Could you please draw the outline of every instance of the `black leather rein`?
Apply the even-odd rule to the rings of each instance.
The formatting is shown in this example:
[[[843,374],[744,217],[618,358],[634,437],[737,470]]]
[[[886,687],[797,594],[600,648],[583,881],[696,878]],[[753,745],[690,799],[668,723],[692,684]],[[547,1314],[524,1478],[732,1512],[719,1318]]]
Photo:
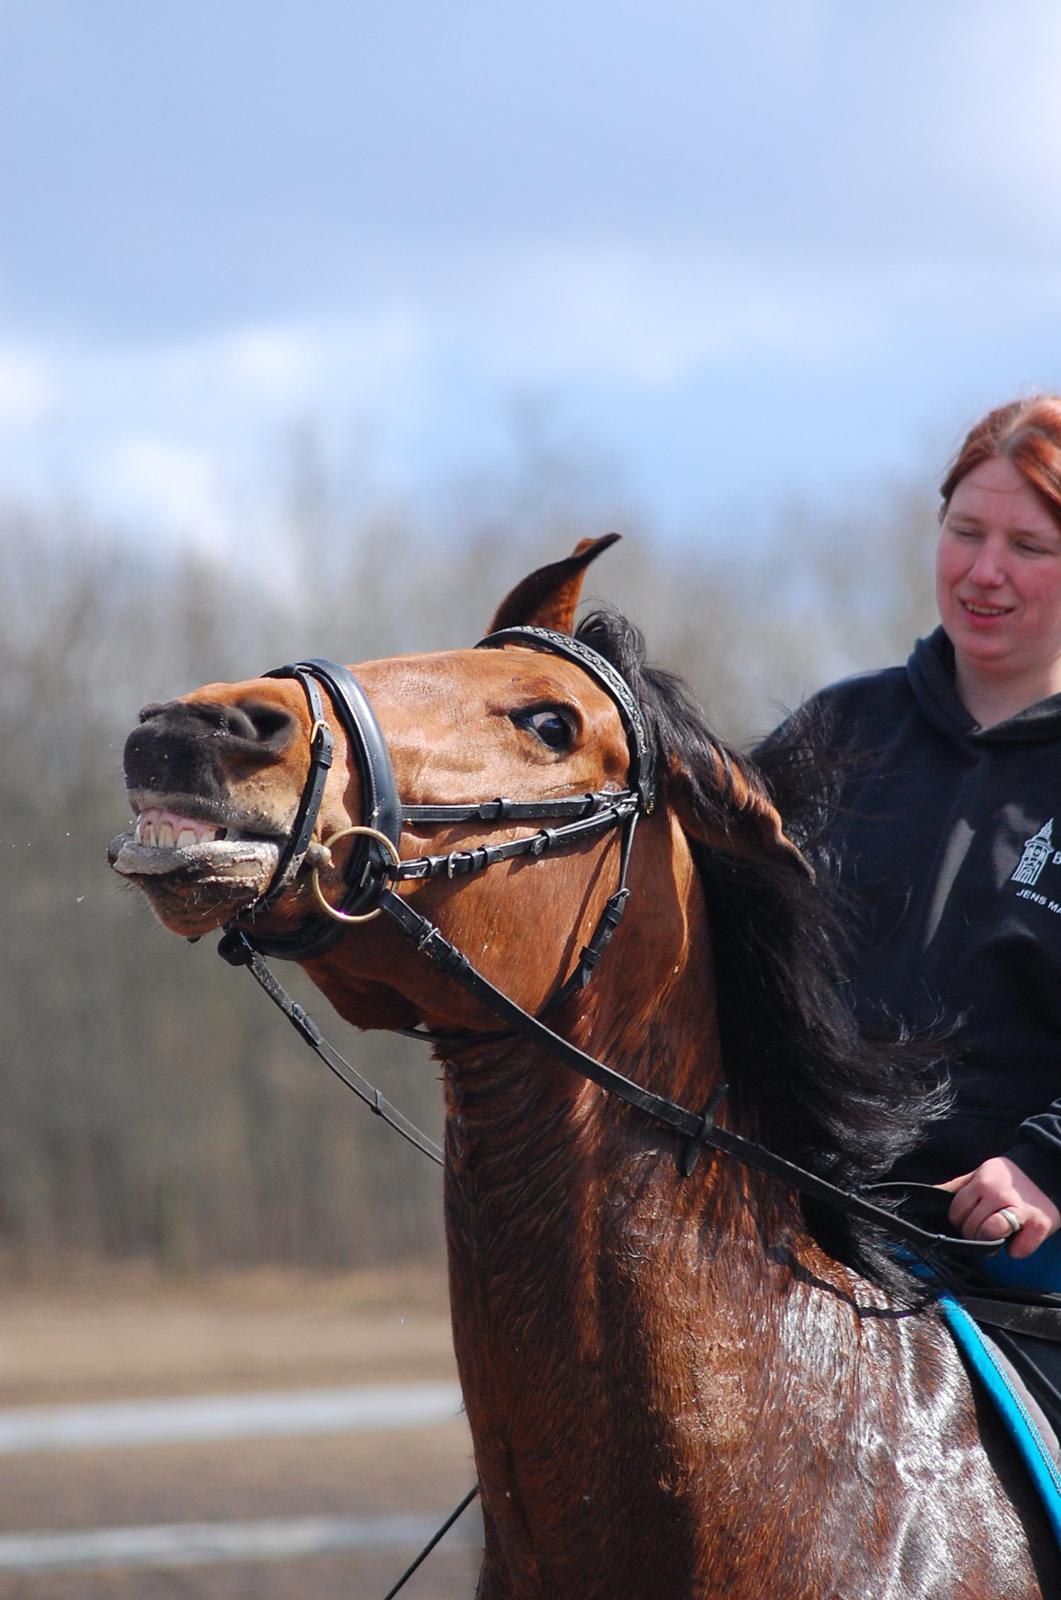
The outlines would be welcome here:
[[[313,718],[308,773],[290,837],[266,891],[225,930],[218,951],[233,965],[245,965],[325,1063],[394,1128],[439,1163],[442,1153],[329,1047],[304,1010],[288,997],[261,957],[268,955],[300,960],[323,953],[344,936],[344,921],[384,913],[441,972],[454,979],[507,1026],[612,1095],[664,1125],[685,1141],[682,1170],[691,1173],[703,1148],[720,1151],[798,1191],[896,1235],[921,1252],[983,1256],[998,1251],[994,1241],[963,1240],[929,1230],[845,1190],[717,1124],[714,1112],[726,1089],[723,1084],[699,1113],[637,1084],[554,1032],[542,1019],[588,982],[621,919],[629,894],[626,878],[637,820],[652,810],[654,795],[651,759],[640,710],[625,680],[608,661],[578,639],[542,628],[507,628],[484,638],[477,648],[498,648],[511,644],[549,651],[578,664],[613,699],[626,733],[630,758],[627,789],[526,803],[500,798],[475,803],[402,805],[386,743],[363,689],[346,667],[315,657],[265,675],[296,678],[306,694]],[[619,882],[574,970],[536,1018],[497,988],[392,885],[442,875],[461,877],[522,854],[538,858],[611,829],[621,828]],[[299,870],[311,841],[333,747],[316,682],[327,688],[357,765],[362,785],[364,822],[349,830],[358,841],[346,864],[341,904],[326,909],[289,934],[266,934],[254,926],[258,913],[271,907]],[[510,841],[404,860],[397,852],[402,822],[509,822],[523,819],[556,823]]]

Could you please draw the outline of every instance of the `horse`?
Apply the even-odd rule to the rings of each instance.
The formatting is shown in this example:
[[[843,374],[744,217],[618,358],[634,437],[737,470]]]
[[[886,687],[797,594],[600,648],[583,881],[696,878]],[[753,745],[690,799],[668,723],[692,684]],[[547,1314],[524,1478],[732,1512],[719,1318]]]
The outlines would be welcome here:
[[[871,1224],[828,1207],[690,1137],[690,1126],[756,1139],[838,1185],[856,1187],[885,1172],[914,1137],[927,1103],[903,1089],[895,1052],[861,1037],[841,998],[834,916],[756,765],[712,735],[680,679],[647,663],[638,631],[613,611],[575,620],[584,575],[612,535],[530,573],[500,604],[484,647],[369,661],[355,671],[312,663],[145,707],[125,749],[126,783],[138,824],[111,847],[112,865],[143,892],[166,929],[190,939],[224,927],[256,951],[297,959],[340,1015],[360,1028],[426,1031],[444,1070],[445,1218],[454,1344],[480,1485],[485,1537],[478,1600],[866,1600],[1027,1600],[1061,1593],[1059,1552],[1007,1436],[979,1402],[943,1322]],[[626,1099],[570,1067],[588,1061],[621,1075]],[[669,1127],[657,1112],[666,1105],[710,1109]]]

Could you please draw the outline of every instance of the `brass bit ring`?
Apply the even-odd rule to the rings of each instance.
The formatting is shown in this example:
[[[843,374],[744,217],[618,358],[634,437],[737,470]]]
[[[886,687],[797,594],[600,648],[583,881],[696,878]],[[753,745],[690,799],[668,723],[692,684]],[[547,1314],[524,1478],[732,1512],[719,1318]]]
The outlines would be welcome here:
[[[325,849],[329,849],[338,841],[353,835],[367,836],[382,845],[390,855],[394,865],[400,865],[401,857],[392,840],[380,831],[365,825],[352,825],[335,833],[322,844]],[[354,915],[337,910],[326,900],[319,884],[319,867],[314,867],[311,877],[313,890],[323,910],[334,919],[348,925],[353,925],[366,923],[381,914],[382,906],[367,913]]]

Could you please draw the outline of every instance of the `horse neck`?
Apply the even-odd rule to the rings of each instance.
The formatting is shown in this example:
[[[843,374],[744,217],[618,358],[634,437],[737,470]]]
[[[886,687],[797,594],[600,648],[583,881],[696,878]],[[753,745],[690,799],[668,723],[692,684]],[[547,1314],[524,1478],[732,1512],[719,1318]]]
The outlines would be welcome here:
[[[447,1064],[447,1214],[455,1329],[470,1351],[515,1336],[532,1336],[537,1359],[560,1358],[555,1330],[564,1329],[562,1359],[582,1394],[617,1315],[624,1321],[624,1347],[635,1364],[651,1357],[660,1317],[670,1320],[682,1304],[724,1322],[732,1304],[744,1305],[779,1281],[778,1263],[762,1242],[798,1230],[798,1209],[791,1199],[726,1159],[704,1157],[689,1178],[682,1171],[683,1144],[672,1131],[627,1107],[526,1042],[491,1044]],[[698,1111],[722,1079],[709,932],[700,881],[689,873],[669,926],[617,940],[589,985],[561,1020],[562,1031],[577,1045],[643,1086]],[[715,1256],[726,1252],[725,1277],[711,1270]]]
[[[762,1417],[773,1414],[762,1375],[785,1365],[779,1357],[805,1338],[805,1293],[777,1252],[778,1239],[799,1237],[798,1207],[771,1185],[721,1157],[704,1157],[689,1178],[682,1175],[677,1137],[532,1048],[507,1041],[448,1065],[446,1211],[455,1346],[475,1452],[498,1595],[619,1594],[617,1571],[656,1570],[664,1593],[691,1593],[687,1577],[714,1525],[710,1486],[721,1473],[731,1492],[751,1504],[758,1490],[742,1476],[760,1458]],[[610,952],[562,1031],[617,1070],[690,1106],[701,1107],[721,1073],[711,980],[710,945],[702,901],[693,896],[685,911],[691,934],[683,962],[669,959],[663,990],[645,995],[646,950],[636,939]],[[688,1495],[689,1522],[674,1517],[675,1500]],[[608,1546],[609,1581],[600,1578],[601,1538]]]
[[[709,920],[701,882],[684,835],[674,819],[663,813],[642,825],[630,875],[631,911],[587,987],[569,1001],[552,1025],[581,1049],[641,1085],[698,1112],[723,1080]],[[690,1186],[680,1176],[681,1141],[671,1131],[622,1105],[537,1046],[511,1038],[472,1050],[462,1049],[446,1065],[448,1122],[452,1171],[469,1177],[469,1195],[504,1209],[505,1199],[529,1191],[537,1176],[542,1192],[559,1185],[567,1191],[567,1203],[578,1208],[580,1194],[601,1182],[616,1183],[629,1167],[640,1173],[637,1181],[673,1198],[677,1216],[691,1187],[701,1206],[707,1193],[730,1181],[746,1193],[747,1182],[731,1168],[704,1173]],[[754,1134],[753,1112],[745,1111],[742,1132]]]
[[[646,907],[640,918],[630,914],[589,983],[549,1023],[572,1043],[643,1086],[687,1103],[702,1104],[721,1075],[707,917],[694,873],[685,872],[682,901],[653,906],[650,885],[633,883],[632,904]],[[536,1044],[512,1037],[471,1050],[463,1049],[446,1065],[448,1122],[454,1171],[475,1170],[475,1190],[483,1199],[509,1191],[514,1175],[525,1185],[540,1170],[547,1186],[562,1180],[572,1189],[595,1172],[624,1162],[644,1141],[665,1147],[670,1137],[642,1118],[631,1117],[598,1089]],[[642,852],[642,877],[658,881],[657,865]],[[562,928],[556,935],[559,946],[567,936]]]

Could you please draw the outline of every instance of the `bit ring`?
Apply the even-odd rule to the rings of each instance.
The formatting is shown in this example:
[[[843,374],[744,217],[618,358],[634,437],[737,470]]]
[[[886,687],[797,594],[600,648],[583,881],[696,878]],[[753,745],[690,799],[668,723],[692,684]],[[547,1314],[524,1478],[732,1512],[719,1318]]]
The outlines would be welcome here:
[[[335,832],[328,840],[322,841],[324,848],[328,849],[341,839],[353,835],[367,836],[383,846],[390,855],[394,865],[400,865],[401,857],[392,840],[379,830],[365,825],[353,825]],[[364,924],[380,915],[383,907],[378,907],[364,914],[354,915],[337,910],[326,900],[319,884],[319,867],[314,867],[311,877],[313,890],[323,910],[334,919],[348,925]]]

